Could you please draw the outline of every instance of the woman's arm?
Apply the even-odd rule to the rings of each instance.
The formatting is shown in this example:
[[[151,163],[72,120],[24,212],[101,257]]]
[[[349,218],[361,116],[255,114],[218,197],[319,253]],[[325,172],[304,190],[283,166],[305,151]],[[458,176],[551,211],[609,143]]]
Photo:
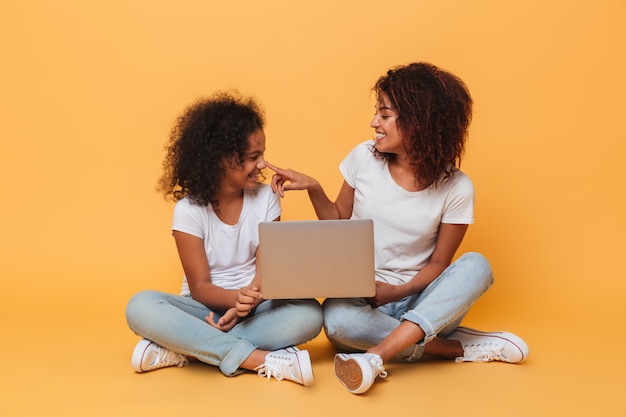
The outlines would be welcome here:
[[[228,308],[235,307],[236,300],[239,290],[230,290],[224,289],[213,284],[202,239],[186,233],[178,231],[174,231],[173,233],[184,272],[188,282],[192,298],[204,304],[211,309],[222,312],[226,311]]]
[[[436,245],[434,251],[428,264],[421,269],[411,280],[404,284],[396,286],[380,282],[376,282],[376,295],[367,301],[373,306],[377,307],[386,303],[400,300],[406,296],[422,292],[428,285],[441,275],[442,272],[451,264],[453,257],[461,243],[464,237],[469,225],[465,224],[445,224],[441,223]]]
[[[319,220],[340,219],[347,219],[351,217],[353,205],[354,193],[354,189],[344,182],[335,202],[331,201],[327,196],[320,183],[315,179],[309,176],[290,169],[282,169],[271,164],[266,161],[266,165],[271,169],[277,173],[272,176],[272,181],[271,185],[274,192],[278,192],[281,197],[284,197],[284,191],[293,190],[307,190],[308,194],[317,216]]]

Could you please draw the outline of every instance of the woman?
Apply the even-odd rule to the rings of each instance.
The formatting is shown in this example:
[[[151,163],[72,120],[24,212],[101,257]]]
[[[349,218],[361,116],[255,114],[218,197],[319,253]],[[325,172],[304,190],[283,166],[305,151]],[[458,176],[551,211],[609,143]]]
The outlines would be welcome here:
[[[330,200],[317,180],[305,174],[267,164],[276,173],[272,179],[272,189],[282,197],[287,190],[307,190],[318,219],[374,219],[376,265],[376,295],[369,299],[326,299],[323,304],[325,334],[336,347],[345,352],[335,355],[335,374],[351,393],[365,393],[377,378],[387,376],[383,364],[393,358],[413,362],[425,354],[462,361],[501,361],[517,363],[526,359],[529,350],[523,340],[509,332],[488,333],[458,326],[470,307],[492,285],[493,277],[489,262],[479,253],[468,253],[451,262],[473,218],[474,189],[471,180],[459,169],[472,113],[472,100],[464,83],[454,75],[428,63],[414,63],[391,69],[376,82],[374,89],[377,96],[376,112],[370,126],[375,130],[375,139],[358,144],[340,164],[344,182],[335,201]]]

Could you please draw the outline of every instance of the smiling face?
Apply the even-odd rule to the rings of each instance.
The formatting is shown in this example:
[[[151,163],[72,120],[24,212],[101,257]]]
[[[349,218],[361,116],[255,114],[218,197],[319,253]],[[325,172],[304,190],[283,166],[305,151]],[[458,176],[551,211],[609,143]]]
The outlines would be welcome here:
[[[266,167],[264,157],[266,139],[263,130],[259,129],[252,133],[248,138],[248,147],[242,165],[238,164],[237,156],[224,164],[225,170],[222,187],[227,187],[235,190],[248,189],[255,189],[258,184],[260,172]]]
[[[381,91],[375,106],[376,112],[370,126],[375,129],[375,134],[376,148],[379,152],[403,155],[405,152],[403,144],[403,138],[397,124],[397,115],[396,110],[392,107],[388,95]]]

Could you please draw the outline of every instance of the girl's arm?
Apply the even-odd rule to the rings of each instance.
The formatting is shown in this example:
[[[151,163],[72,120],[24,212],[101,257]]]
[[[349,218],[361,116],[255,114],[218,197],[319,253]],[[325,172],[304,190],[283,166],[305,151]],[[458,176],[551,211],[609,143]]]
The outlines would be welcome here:
[[[331,201],[327,196],[320,183],[315,179],[307,175],[288,169],[282,169],[271,164],[266,161],[266,165],[277,173],[272,178],[271,184],[273,191],[284,197],[284,191],[293,190],[307,190],[308,194],[317,216],[319,220],[340,219],[347,219],[351,217],[353,205],[354,193],[354,189],[344,182],[335,202]]]
[[[453,257],[461,243],[464,237],[469,225],[465,224],[445,224],[441,223],[435,249],[428,264],[421,269],[411,280],[404,284],[396,286],[380,282],[376,282],[376,295],[367,301],[372,305],[376,307],[392,301],[397,301],[407,296],[421,292],[432,282],[451,264]]]
[[[255,256],[256,272],[255,276],[249,286],[245,288],[242,288],[236,298],[236,311],[238,317],[245,317],[263,301],[261,286],[261,278],[258,266],[258,247]],[[272,221],[280,221],[280,216],[279,216]]]
[[[228,308],[235,307],[236,300],[239,290],[227,290],[212,284],[208,263],[202,239],[186,233],[178,231],[174,231],[173,233],[184,272],[188,282],[192,298],[204,304],[211,309],[222,312],[226,311]]]

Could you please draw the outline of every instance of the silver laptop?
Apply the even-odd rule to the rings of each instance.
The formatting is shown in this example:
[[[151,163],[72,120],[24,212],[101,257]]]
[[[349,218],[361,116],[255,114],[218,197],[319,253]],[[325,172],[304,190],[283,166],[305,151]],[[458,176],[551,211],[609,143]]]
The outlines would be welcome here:
[[[259,224],[259,237],[258,264],[262,285],[261,291],[265,299],[310,298],[368,297],[375,295],[374,249],[373,220],[314,220],[312,221],[291,221],[263,222]]]

